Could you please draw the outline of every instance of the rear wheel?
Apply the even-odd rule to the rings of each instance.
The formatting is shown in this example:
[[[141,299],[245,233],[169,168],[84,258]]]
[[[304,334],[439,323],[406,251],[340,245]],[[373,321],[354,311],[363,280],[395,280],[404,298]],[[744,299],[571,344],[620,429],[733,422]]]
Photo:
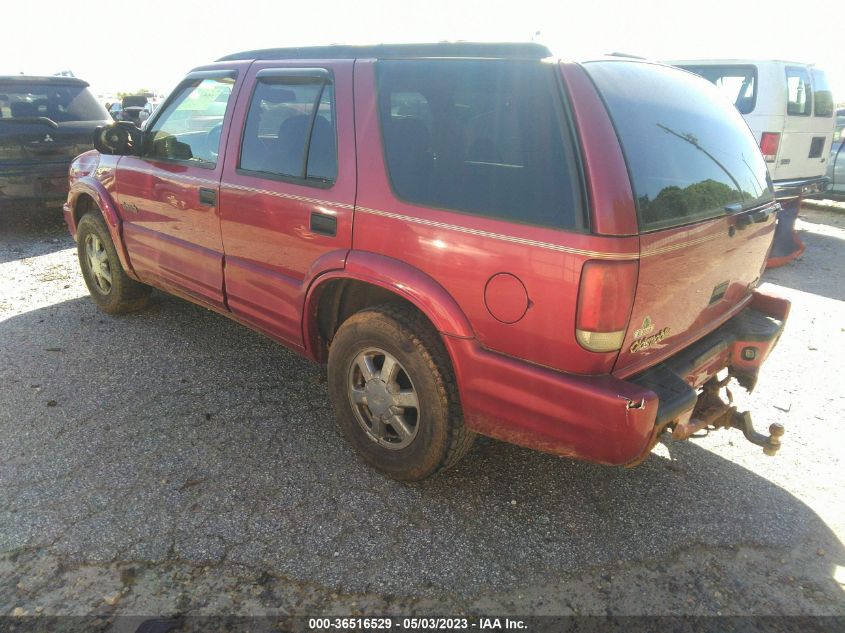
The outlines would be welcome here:
[[[475,435],[464,426],[451,366],[438,334],[420,314],[406,306],[385,305],[359,312],[344,322],[333,339],[330,349],[328,369],[330,394],[337,418],[344,435],[369,465],[394,478],[407,481],[420,480],[454,464],[468,451]]]
[[[83,216],[77,227],[77,245],[78,257],[83,276],[92,298],[99,308],[108,314],[120,314],[142,309],[147,303],[151,288],[128,277],[122,267],[105,222],[101,216],[89,213]]]

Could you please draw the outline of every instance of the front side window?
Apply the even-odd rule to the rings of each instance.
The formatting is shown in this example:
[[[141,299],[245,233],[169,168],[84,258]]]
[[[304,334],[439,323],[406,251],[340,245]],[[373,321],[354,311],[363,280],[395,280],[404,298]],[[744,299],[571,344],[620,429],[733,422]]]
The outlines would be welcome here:
[[[757,70],[755,66],[745,65],[734,65],[714,66],[710,65],[694,66],[683,65],[679,67],[699,75],[712,82],[735,106],[740,113],[749,114],[754,110],[756,99]]]
[[[213,168],[217,162],[224,116],[235,80],[229,77],[195,79],[184,83],[173,100],[169,103],[150,129],[145,145],[144,156],[148,158],[189,162],[205,168]]]
[[[244,129],[239,169],[271,176],[300,179],[316,185],[333,182],[337,174],[336,133],[334,106],[334,89],[331,83],[319,77],[278,76],[259,80],[253,94]]]
[[[787,115],[810,116],[812,109],[812,94],[810,85],[809,76],[806,69],[797,67],[787,67],[786,71],[787,81]]]
[[[555,228],[582,228],[584,224],[577,166],[566,123],[554,66],[538,62],[487,60],[384,60],[377,63],[380,123],[389,178],[397,197],[414,203]]]
[[[828,82],[826,75],[823,71],[816,69],[811,69],[811,73],[813,82],[813,91],[814,113],[815,117],[832,117],[834,113],[834,104],[833,95]]]
[[[667,66],[639,62],[606,61],[585,63],[584,67],[604,98],[623,148],[637,201],[640,230],[649,231],[679,226],[725,215],[728,204],[749,208],[773,200],[766,166],[757,143],[739,112],[719,94],[718,90],[700,78]]]

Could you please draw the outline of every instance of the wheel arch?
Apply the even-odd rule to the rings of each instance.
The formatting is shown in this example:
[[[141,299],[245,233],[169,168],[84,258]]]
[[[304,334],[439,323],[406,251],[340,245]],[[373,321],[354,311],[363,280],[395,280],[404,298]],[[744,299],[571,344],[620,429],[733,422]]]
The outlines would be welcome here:
[[[70,210],[70,217],[72,221],[71,234],[76,238],[77,227],[80,219],[85,213],[96,211],[103,217],[123,268],[131,278],[137,279],[131,265],[122,237],[122,221],[112,201],[110,196],[101,183],[90,177],[83,177],[76,181],[71,189],[67,206]]]
[[[455,300],[437,281],[418,269],[396,259],[376,254],[352,251],[348,254],[345,269],[327,272],[313,281],[307,293],[303,314],[303,340],[310,355],[322,363],[327,359],[327,347],[338,328],[351,315],[365,308],[386,303],[408,304],[421,313],[439,334],[462,338],[475,338],[469,321]]]

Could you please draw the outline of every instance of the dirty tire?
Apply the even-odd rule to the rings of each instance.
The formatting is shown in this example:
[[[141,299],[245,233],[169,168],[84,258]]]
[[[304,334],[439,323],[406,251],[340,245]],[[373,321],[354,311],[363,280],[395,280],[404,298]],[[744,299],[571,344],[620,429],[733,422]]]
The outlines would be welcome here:
[[[127,276],[121,264],[106,224],[101,215],[88,212],[80,219],[77,229],[77,254],[84,279],[94,302],[102,311],[111,314],[120,314],[140,310],[146,306],[152,288],[136,281]],[[92,264],[89,250],[93,245],[97,251],[99,263]]]
[[[437,332],[419,312],[407,306],[387,304],[356,313],[341,325],[330,346],[328,365],[328,383],[331,399],[340,428],[348,441],[369,465],[395,479],[405,481],[421,480],[458,462],[471,447],[475,434],[464,426],[456,385],[448,355]],[[413,440],[403,448],[385,448],[361,425],[352,400],[350,378],[359,355],[373,349],[382,350],[393,356],[412,385],[419,403]]]

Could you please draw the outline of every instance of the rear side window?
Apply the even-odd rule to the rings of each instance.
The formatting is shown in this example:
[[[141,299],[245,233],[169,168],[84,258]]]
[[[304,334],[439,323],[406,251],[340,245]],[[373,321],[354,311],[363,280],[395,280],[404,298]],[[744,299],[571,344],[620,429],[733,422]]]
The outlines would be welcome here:
[[[54,83],[26,83],[19,81],[12,82],[0,82],[0,119],[46,117],[57,123],[75,121],[101,121],[109,119],[109,115],[103,106],[99,103],[85,86],[81,85]]]
[[[787,89],[787,115],[810,116],[812,109],[812,94],[809,77],[806,69],[798,67],[786,67]]]
[[[757,70],[755,66],[747,65],[727,65],[713,66],[709,65],[695,66],[686,66],[679,67],[699,75],[710,81],[732,102],[740,113],[749,114],[754,110],[756,103]]]
[[[711,84],[693,75],[662,65],[622,61],[603,61],[584,64],[604,99],[622,145],[636,197],[641,231],[649,231],[673,227],[724,215],[726,205],[740,204],[744,209],[773,199],[765,164],[751,132],[740,114]]]
[[[816,69],[811,69],[813,85],[813,92],[814,114],[817,117],[832,117],[834,112],[834,102],[832,93],[826,75],[823,71]]]
[[[489,60],[390,60],[377,63],[380,118],[388,173],[397,196],[413,203],[538,225],[572,229],[584,227],[578,172],[553,66],[537,62]]]
[[[336,140],[333,84],[321,77],[274,76],[257,81],[244,129],[239,169],[264,175],[305,180],[317,185],[334,182],[337,172]]]

